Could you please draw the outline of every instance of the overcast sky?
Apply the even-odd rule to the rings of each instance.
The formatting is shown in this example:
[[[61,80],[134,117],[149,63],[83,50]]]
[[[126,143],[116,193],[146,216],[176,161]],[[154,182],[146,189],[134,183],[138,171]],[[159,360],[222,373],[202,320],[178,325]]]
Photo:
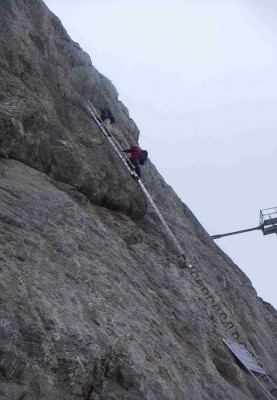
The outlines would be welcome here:
[[[141,131],[140,144],[149,151],[151,160],[182,200],[193,212],[210,235],[258,226],[260,209],[277,206],[276,168],[277,136],[277,0],[50,0],[45,0],[46,4],[61,20],[71,37],[90,55],[93,65],[113,82],[123,102]],[[277,257],[277,235],[263,236],[260,231],[220,239],[216,242],[250,278],[260,297],[277,307],[276,271]]]

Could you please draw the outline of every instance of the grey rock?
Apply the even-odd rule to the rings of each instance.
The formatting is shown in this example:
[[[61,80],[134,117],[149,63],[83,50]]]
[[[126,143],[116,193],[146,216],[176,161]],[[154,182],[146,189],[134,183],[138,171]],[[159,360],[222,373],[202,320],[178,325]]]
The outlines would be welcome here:
[[[87,114],[82,97],[84,93],[97,106],[108,105],[116,116],[116,124],[112,129],[123,146],[137,140],[139,133],[126,108],[118,100],[116,90],[109,80],[95,70],[86,54],[69,37],[58,19],[38,0],[3,0],[0,5],[0,59],[5,61],[0,71],[1,90],[6,95],[0,102],[0,134],[1,146],[10,159],[0,157],[0,400],[181,400],[262,399],[264,395],[222,342],[222,338],[244,343],[269,375],[276,381],[276,310],[258,297],[249,279],[214,243],[191,212],[166,183],[150,161],[144,168],[145,184],[175,235],[187,254],[191,268],[184,269],[169,238],[165,235],[153,210],[146,206],[146,200]]]
[[[0,148],[0,158],[9,159],[8,153],[4,150]]]
[[[88,55],[84,53],[78,44],[72,42],[57,17],[50,13],[41,1],[18,2],[14,0],[1,2],[0,7],[2,28],[0,32],[0,59],[4,61],[0,70],[1,99],[0,116],[0,142],[2,147],[12,158],[23,162],[41,171],[58,180],[74,186],[92,202],[117,210],[125,211],[137,219],[144,215],[147,204],[145,198],[118,163],[116,157],[102,140],[103,136],[96,124],[88,115],[85,104],[88,99],[97,107],[103,105],[108,106],[117,117],[114,132],[123,148],[137,141],[139,132],[122,103],[118,99],[118,94],[112,83],[94,68]]]
[[[2,339],[1,362],[4,378],[0,385],[0,399],[20,398],[23,394],[31,399],[74,399],[78,396],[95,399],[213,399],[259,399],[260,393],[223,345],[221,338],[232,339],[232,332],[223,323],[192,279],[183,278],[172,248],[158,228],[156,218],[148,212],[143,223],[131,219],[122,212],[114,212],[92,204],[73,187],[56,181],[46,175],[19,162],[3,159],[0,163],[1,237],[1,307],[0,333]],[[240,335],[240,340],[245,340],[261,362],[267,366],[267,372],[273,374],[277,364],[273,348],[275,316],[257,296],[248,279],[219,251],[212,241],[207,245],[198,240],[194,230],[195,220],[184,217],[182,202],[172,196],[170,204],[179,205],[178,218],[190,232],[184,239],[191,248],[189,253],[198,259],[198,265],[217,301],[231,317]],[[217,280],[223,268],[226,275]]]

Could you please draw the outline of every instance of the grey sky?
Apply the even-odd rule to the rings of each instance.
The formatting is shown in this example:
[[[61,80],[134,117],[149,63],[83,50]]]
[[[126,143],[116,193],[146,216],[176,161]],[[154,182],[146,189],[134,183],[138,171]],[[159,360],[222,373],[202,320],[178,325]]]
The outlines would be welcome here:
[[[93,65],[114,83],[122,100],[141,131],[140,144],[149,150],[150,157],[166,180],[189,207],[210,234],[220,233],[257,226],[260,209],[277,206],[276,169],[277,140],[276,136],[277,122],[277,2],[270,0],[115,0],[45,0],[46,4],[61,20],[70,35],[91,57]],[[277,241],[276,234],[264,237],[260,231],[218,240],[217,244],[233,259],[251,280],[260,297],[277,307],[276,273]]]

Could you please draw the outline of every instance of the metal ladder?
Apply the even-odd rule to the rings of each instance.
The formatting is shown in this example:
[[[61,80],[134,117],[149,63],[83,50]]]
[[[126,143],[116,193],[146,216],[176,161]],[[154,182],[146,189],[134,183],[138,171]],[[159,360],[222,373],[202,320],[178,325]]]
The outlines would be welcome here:
[[[174,244],[180,258],[184,263],[187,267],[187,261],[186,254],[183,250],[158,208],[152,198],[139,176],[137,174],[127,155],[125,155],[121,146],[105,123],[103,122],[96,109],[91,103],[92,102],[88,101],[89,106],[88,111],[92,117],[117,154],[130,174],[138,184],[156,213],[166,232]]]
[[[224,343],[233,354],[238,361],[248,372],[254,379],[270,400],[275,400],[277,393],[277,388],[271,378],[267,375],[263,369],[262,365],[257,363],[257,362],[251,354],[246,348],[246,347],[240,344],[235,343],[231,341],[223,339]]]
[[[260,386],[267,395],[269,399],[275,400],[277,397],[277,387],[276,385],[270,377],[266,374],[265,373],[262,375],[261,376],[256,374],[256,375],[251,371],[249,369],[249,371],[252,376]],[[266,387],[265,385],[266,383]]]

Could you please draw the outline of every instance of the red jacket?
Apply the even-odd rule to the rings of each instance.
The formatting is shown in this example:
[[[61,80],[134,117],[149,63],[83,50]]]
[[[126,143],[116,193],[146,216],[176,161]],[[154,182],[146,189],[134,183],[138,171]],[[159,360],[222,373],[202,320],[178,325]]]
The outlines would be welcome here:
[[[130,148],[123,151],[126,152],[131,153],[130,160],[137,159],[138,159],[140,155],[142,150],[138,146],[134,146]]]

